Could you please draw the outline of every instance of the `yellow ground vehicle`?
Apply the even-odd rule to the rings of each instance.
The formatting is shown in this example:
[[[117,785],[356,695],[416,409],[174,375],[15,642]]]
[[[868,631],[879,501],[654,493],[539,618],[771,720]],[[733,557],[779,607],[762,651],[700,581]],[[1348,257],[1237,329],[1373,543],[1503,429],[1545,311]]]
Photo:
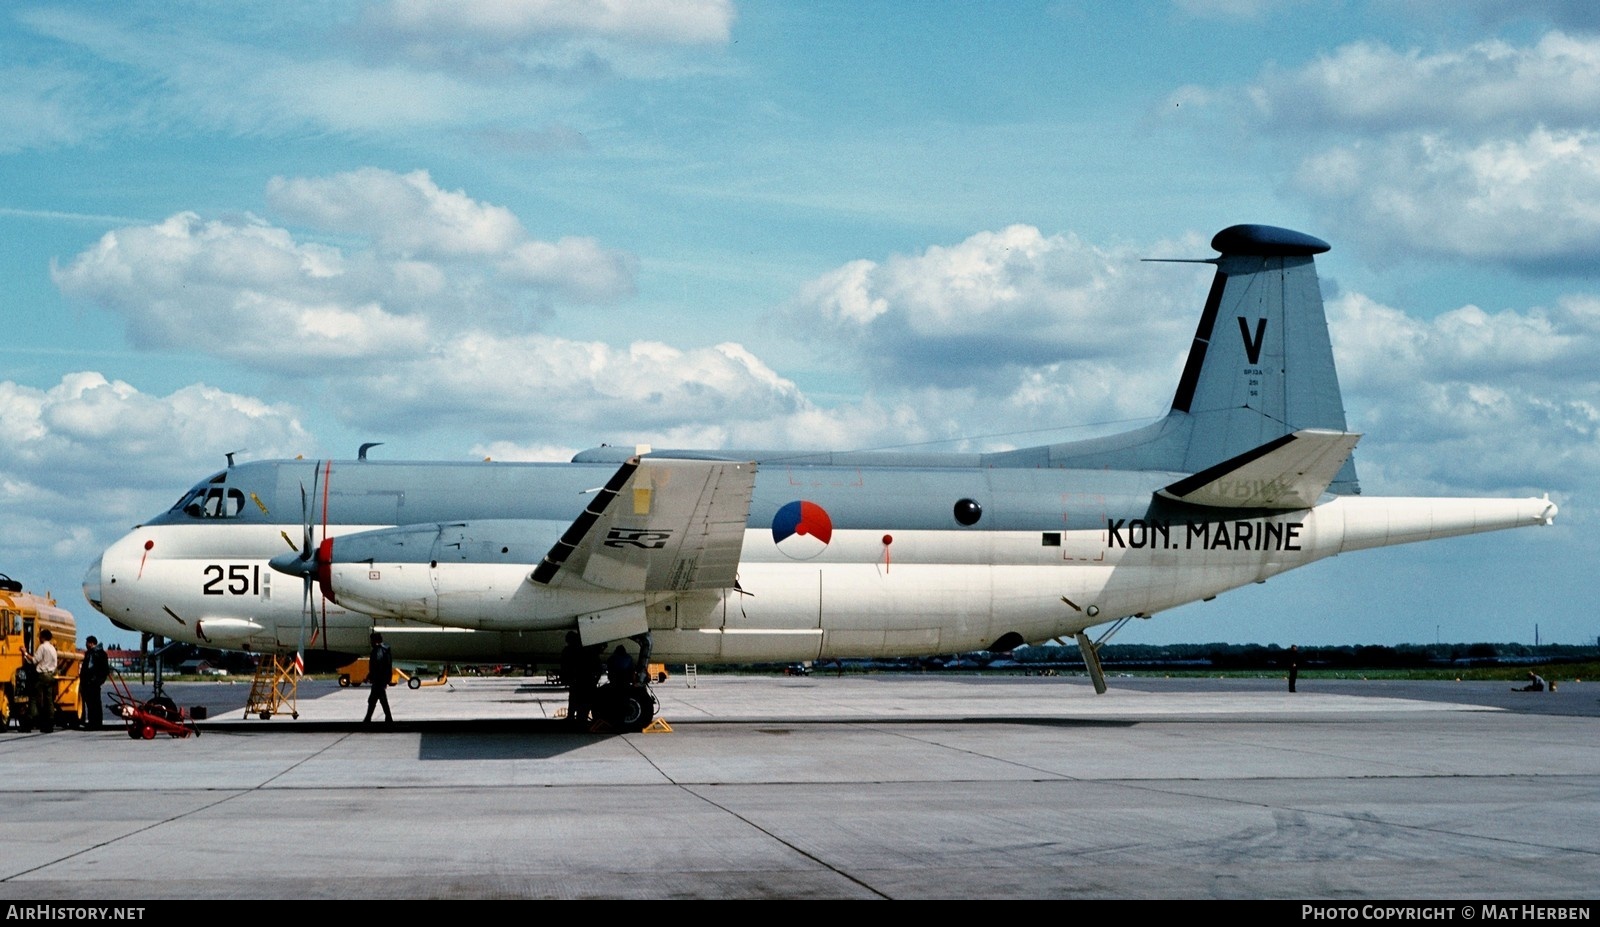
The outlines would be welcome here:
[[[369,673],[369,658],[361,657],[337,669],[338,675],[338,682],[341,687],[359,686],[366,683]],[[397,668],[392,671],[390,685],[399,685],[404,674]]]
[[[77,650],[75,617],[67,610],[57,607],[54,598],[25,593],[20,582],[0,573],[0,730],[14,723],[25,732],[33,727],[32,692],[24,680],[31,678],[31,671],[25,667],[24,652],[31,653],[37,645],[39,632],[50,629],[59,658],[54,705],[56,724],[63,727],[79,724],[81,717],[78,678],[81,660]]]
[[[338,668],[338,682],[341,687],[359,686],[366,683],[369,673],[369,658],[362,657]],[[443,672],[435,680],[425,680],[418,676],[412,675],[397,667],[392,670],[390,686],[398,686],[404,681],[407,687],[414,690],[424,686],[434,686],[447,684],[448,674]]]

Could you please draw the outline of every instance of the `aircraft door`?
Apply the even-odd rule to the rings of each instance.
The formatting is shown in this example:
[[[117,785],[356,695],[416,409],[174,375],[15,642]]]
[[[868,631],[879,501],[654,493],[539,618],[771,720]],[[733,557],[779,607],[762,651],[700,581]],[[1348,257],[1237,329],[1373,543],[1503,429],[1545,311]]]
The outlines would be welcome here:
[[[1061,551],[1063,560],[1076,563],[1099,562],[1105,560],[1107,511],[1105,496],[1097,493],[1079,493],[1065,492],[1060,497],[1062,513]]]

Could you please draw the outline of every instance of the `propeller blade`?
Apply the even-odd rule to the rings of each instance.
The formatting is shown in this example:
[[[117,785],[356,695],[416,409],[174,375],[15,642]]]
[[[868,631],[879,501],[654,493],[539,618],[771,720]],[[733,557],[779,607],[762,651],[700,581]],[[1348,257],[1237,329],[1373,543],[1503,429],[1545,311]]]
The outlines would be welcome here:
[[[308,628],[312,613],[312,578],[315,568],[312,528],[312,517],[303,481],[300,486],[301,490],[303,535],[304,541],[295,569],[289,572],[302,577],[303,590],[301,627],[294,665],[303,673],[303,657],[306,647]],[[313,473],[312,498],[316,495],[320,473],[320,465]],[[277,557],[268,563],[277,568]]]

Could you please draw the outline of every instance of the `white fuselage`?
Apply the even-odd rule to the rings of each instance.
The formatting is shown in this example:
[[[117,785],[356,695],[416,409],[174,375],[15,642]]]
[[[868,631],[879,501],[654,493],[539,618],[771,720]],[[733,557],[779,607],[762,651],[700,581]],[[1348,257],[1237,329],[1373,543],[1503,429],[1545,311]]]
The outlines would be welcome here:
[[[643,602],[657,660],[699,663],[754,662],[923,655],[981,649],[1005,637],[1030,642],[1050,640],[1125,616],[1146,616],[1270,577],[1340,552],[1541,523],[1549,519],[1554,506],[1542,499],[1415,499],[1339,497],[1311,509],[1263,517],[1156,522],[1110,519],[1097,529],[1060,531],[840,530],[811,560],[790,559],[763,529],[746,530],[736,590],[639,594],[542,588],[529,581],[530,564],[381,562],[331,565],[337,604],[328,602],[316,583],[307,592],[294,577],[273,573],[266,562],[302,529],[299,524],[153,525],[136,529],[108,549],[90,575],[99,582],[99,609],[121,625],[204,646],[265,651],[308,646],[357,653],[375,626],[409,659],[489,660],[552,655],[577,616]],[[344,525],[327,530],[333,538],[389,526]],[[566,525],[551,521],[552,537]]]

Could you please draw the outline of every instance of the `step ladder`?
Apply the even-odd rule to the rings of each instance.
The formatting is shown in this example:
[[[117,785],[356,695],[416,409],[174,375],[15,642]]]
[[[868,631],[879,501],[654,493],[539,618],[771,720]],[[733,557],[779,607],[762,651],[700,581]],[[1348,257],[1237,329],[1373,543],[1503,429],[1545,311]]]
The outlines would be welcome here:
[[[283,714],[286,708],[291,717],[297,720],[297,688],[299,675],[294,669],[290,658],[275,653],[263,655],[258,664],[245,710],[245,717],[256,716],[267,721],[274,714]]]
[[[685,667],[686,684],[687,688],[696,688],[697,684],[697,665],[689,662]]]

